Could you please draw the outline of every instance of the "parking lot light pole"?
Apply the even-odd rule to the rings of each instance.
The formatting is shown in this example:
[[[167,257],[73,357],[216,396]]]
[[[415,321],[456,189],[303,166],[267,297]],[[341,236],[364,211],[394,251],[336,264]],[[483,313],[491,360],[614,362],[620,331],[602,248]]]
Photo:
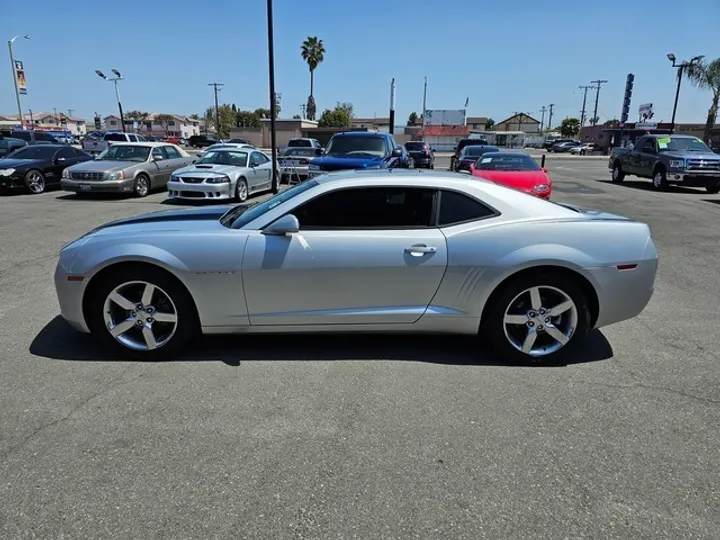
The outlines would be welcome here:
[[[123,80],[123,78],[121,74],[118,70],[113,68],[112,71],[115,76],[108,78],[103,72],[99,70],[95,70],[96,74],[103,79],[114,83],[116,98],[120,115],[121,125],[123,133],[126,133],[123,111],[121,103],[119,89],[118,85],[118,81]]]
[[[668,53],[667,57],[672,63],[672,67],[677,69],[677,84],[674,101],[671,123],[670,133],[673,134],[675,130],[675,121],[683,72],[686,68],[690,68],[700,62],[704,56],[700,55],[693,58],[689,61],[683,61],[678,64],[676,61],[676,56],[672,53]]]
[[[274,57],[273,15],[273,4],[272,0],[267,0],[267,25],[268,55],[270,106],[270,120],[271,142],[272,176],[272,186],[278,185],[276,165],[277,161],[276,134],[276,124],[275,120],[276,114],[276,104]]]
[[[19,118],[20,123],[24,128],[24,123],[23,112],[22,112],[20,95],[14,56],[13,49],[13,44],[17,39],[21,38],[26,39],[30,39],[29,35],[19,35],[14,37],[8,41],[9,54],[10,58],[12,73],[15,91]]]

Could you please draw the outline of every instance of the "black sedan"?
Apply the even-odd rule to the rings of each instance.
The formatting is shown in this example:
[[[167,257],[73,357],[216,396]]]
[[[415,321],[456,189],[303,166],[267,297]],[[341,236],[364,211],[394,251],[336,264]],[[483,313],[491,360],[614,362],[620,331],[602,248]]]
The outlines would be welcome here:
[[[470,165],[474,164],[483,154],[490,152],[499,152],[501,148],[491,145],[485,145],[481,146],[475,145],[464,147],[454,165],[455,172],[470,172]]]
[[[92,156],[83,151],[67,145],[53,144],[26,146],[0,159],[0,190],[16,188],[25,189],[31,193],[36,194],[43,193],[48,186],[60,184],[62,172],[66,167],[82,162],[92,160]]]

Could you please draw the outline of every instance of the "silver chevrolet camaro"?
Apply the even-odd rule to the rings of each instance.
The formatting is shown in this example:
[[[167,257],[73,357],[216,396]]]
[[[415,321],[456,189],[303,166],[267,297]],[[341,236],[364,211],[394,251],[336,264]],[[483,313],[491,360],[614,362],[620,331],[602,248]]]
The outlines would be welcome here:
[[[486,181],[448,172],[417,170],[369,170],[332,173],[311,179],[258,204],[163,211],[117,220],[91,231],[62,249],[54,278],[62,315],[77,330],[92,333],[108,346],[142,359],[172,358],[196,333],[391,332],[478,334],[504,357],[539,362],[573,351],[586,331],[635,317],[645,308],[653,293],[658,257],[648,225],[619,216],[547,201]]]
[[[236,200],[244,203],[250,195],[271,190],[277,194],[279,182],[279,178],[273,179],[271,159],[262,152],[250,146],[245,148],[221,147],[209,151],[192,166],[175,171],[168,182],[169,198],[174,199]]]

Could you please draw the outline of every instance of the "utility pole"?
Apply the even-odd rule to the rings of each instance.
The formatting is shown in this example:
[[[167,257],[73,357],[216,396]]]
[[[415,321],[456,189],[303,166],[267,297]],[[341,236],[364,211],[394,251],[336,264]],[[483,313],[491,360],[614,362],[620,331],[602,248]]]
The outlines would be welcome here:
[[[396,86],[395,83],[395,78],[392,78],[391,85],[390,101],[389,122],[389,133],[394,135],[395,106],[395,90]]]
[[[608,80],[596,80],[590,82],[597,85],[596,90],[596,95],[592,125],[595,126],[597,123],[597,116],[598,110],[599,96],[601,85],[608,82]]]
[[[423,125],[426,111],[426,107],[427,87],[427,76],[425,76],[424,79],[423,102],[422,100],[422,113]]]
[[[549,112],[548,129],[552,129],[552,123],[553,109],[555,105],[556,104],[550,104],[549,107]]]
[[[581,131],[585,121],[586,115],[586,106],[587,94],[589,89],[594,87],[589,85],[585,85],[583,86],[579,86],[579,89],[584,90],[583,101],[581,113],[580,125]]]
[[[541,123],[540,130],[541,132],[544,131],[544,123],[545,113],[547,109],[544,105],[540,110],[541,114]]]
[[[217,138],[221,136],[220,131],[220,119],[219,110],[218,93],[224,85],[223,83],[212,82],[214,83],[208,83],[208,86],[212,86],[214,89],[215,113],[216,134]]]

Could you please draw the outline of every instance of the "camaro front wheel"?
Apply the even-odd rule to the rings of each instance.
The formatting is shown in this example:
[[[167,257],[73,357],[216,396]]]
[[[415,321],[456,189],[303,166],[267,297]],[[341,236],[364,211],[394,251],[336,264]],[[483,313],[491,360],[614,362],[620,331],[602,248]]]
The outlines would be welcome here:
[[[90,289],[86,316],[91,332],[104,344],[124,355],[143,360],[154,360],[170,358],[186,344],[196,333],[198,326],[194,305],[188,292],[175,278],[159,268],[140,266],[125,268],[102,277],[102,281]]]
[[[565,276],[542,274],[537,276],[529,276],[514,280],[505,285],[486,310],[483,333],[492,343],[496,351],[504,357],[533,364],[545,363],[569,351],[588,331],[590,322],[588,302],[581,288]]]

